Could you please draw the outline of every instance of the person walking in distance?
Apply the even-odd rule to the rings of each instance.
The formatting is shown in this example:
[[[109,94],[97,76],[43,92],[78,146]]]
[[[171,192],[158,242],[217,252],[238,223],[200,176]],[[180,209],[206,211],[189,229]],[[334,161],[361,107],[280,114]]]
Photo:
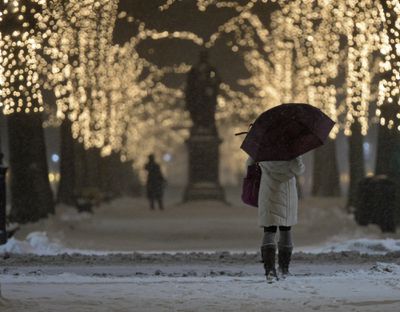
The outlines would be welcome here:
[[[164,178],[159,165],[155,160],[155,156],[152,154],[148,156],[148,161],[146,165],[145,164],[145,169],[148,173],[146,186],[147,196],[149,200],[150,204],[150,208],[151,210],[155,209],[155,202],[157,202],[159,209],[162,210],[164,209],[163,202],[163,195],[166,182],[165,178]]]
[[[298,199],[296,181],[296,176],[302,174],[305,169],[301,156],[289,161],[264,161],[258,162],[261,169],[261,177],[258,201],[258,225],[263,228],[264,232],[261,250],[261,254],[267,280],[271,282],[274,278],[278,278],[275,265],[276,250],[278,246],[278,260],[279,270],[283,277],[289,274],[289,268],[293,247],[291,231],[291,227],[297,223]],[[247,165],[255,164],[253,160],[250,156],[247,161]],[[279,227],[279,240],[276,247],[276,234]]]

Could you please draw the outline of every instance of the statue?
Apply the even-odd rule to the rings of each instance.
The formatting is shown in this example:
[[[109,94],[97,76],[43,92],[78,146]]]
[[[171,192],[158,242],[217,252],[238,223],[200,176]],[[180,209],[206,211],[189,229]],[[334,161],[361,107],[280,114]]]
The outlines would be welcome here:
[[[203,50],[200,54],[200,61],[194,66],[193,66],[188,75],[186,90],[186,106],[190,114],[193,124],[194,130],[201,128],[216,131],[215,121],[215,117],[219,87],[221,81],[214,67],[211,66],[208,61],[208,52]]]
[[[215,119],[218,92],[221,81],[214,67],[209,64],[207,51],[201,51],[199,61],[190,71],[187,78],[186,95],[186,107],[190,114],[193,123],[189,138],[187,141],[189,168],[188,169],[188,184],[184,196],[184,201],[193,200],[220,200],[225,201],[225,194],[219,182],[219,147],[221,140],[218,136]]]

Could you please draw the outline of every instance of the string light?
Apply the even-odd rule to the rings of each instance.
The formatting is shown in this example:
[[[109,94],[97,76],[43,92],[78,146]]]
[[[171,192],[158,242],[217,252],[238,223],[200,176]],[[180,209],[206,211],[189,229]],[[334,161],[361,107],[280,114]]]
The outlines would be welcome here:
[[[251,78],[241,81],[262,104],[254,107],[254,101],[243,103],[243,108],[248,107],[257,111],[260,106],[266,109],[281,102],[295,98],[307,101],[323,110],[337,123],[332,134],[333,138],[342,128],[347,136],[351,134],[351,125],[357,120],[361,125],[362,134],[366,135],[369,125],[369,105],[373,97],[371,93],[371,77],[376,74],[371,70],[371,59],[375,51],[380,48],[380,41],[386,42],[381,50],[387,57],[381,65],[394,75],[389,79],[383,79],[380,84],[380,102],[393,102],[399,92],[398,79],[399,73],[396,46],[399,37],[392,38],[392,48],[389,47],[387,26],[385,33],[380,32],[386,19],[379,16],[380,4],[371,0],[356,1],[352,0],[325,1],[305,0],[286,1],[279,0],[281,10],[272,14],[271,33],[260,21],[257,15],[252,11],[257,1],[249,1],[244,5],[228,1],[197,1],[197,6],[203,11],[211,5],[219,7],[236,9],[239,13],[220,26],[218,30],[204,45],[210,48],[225,33],[233,33],[236,41],[231,45],[234,52],[247,48],[252,50],[243,53],[246,66],[250,73]],[[342,65],[346,65],[345,88],[346,100],[342,103],[336,103],[339,86],[335,84],[339,69]],[[391,0],[386,3],[398,20],[399,0]],[[399,32],[397,22],[395,27],[389,27],[395,37]],[[340,46],[345,38],[346,46]],[[227,102],[226,99],[218,101],[223,104]],[[268,5],[271,1],[261,1]],[[341,52],[345,48],[346,53]],[[261,46],[257,42],[261,42]]]
[[[0,4],[0,104],[5,114],[20,112],[32,113],[46,110],[51,113],[51,120],[71,119],[73,136],[87,148],[96,147],[101,149],[104,156],[118,150],[124,158],[135,159],[136,166],[142,166],[148,154],[154,151],[161,153],[184,141],[188,134],[189,118],[184,108],[183,88],[170,88],[162,82],[166,75],[187,73],[191,67],[184,63],[168,67],[157,67],[138,53],[138,46],[145,40],[184,40],[201,47],[212,48],[225,36],[232,52],[240,55],[249,74],[248,78],[239,80],[240,91],[223,82],[218,99],[217,123],[240,127],[252,121],[261,112],[283,102],[308,102],[321,109],[337,122],[331,137],[343,129],[346,135],[351,135],[351,124],[360,122],[363,134],[367,133],[370,121],[369,104],[373,97],[370,90],[372,76],[377,74],[370,63],[373,55],[378,48],[383,56],[380,67],[383,77],[379,84],[378,107],[375,114],[381,124],[398,130],[400,126],[400,114],[391,118],[382,115],[382,106],[386,103],[399,104],[400,56],[400,0],[385,0],[389,13],[374,0],[316,0],[238,1],[199,0],[194,3],[201,12],[211,7],[233,11],[232,17],[225,22],[208,38],[203,38],[189,31],[162,31],[150,29],[142,22],[123,12],[117,12],[118,0],[49,0],[10,1],[2,0]],[[112,35],[117,18],[136,25],[138,33],[122,46],[113,44]],[[280,8],[273,12],[268,26],[255,8],[260,5],[270,5],[274,2]],[[339,70],[345,65],[345,101],[337,103]],[[43,102],[41,87],[55,91],[56,107]],[[164,12],[179,1],[168,0],[158,8]],[[233,146],[229,140],[226,146]]]
[[[42,13],[46,3],[42,0],[31,0],[26,2],[14,1],[4,1],[0,5],[0,26],[1,30],[0,35],[0,106],[5,114],[17,113],[22,112],[26,113],[43,111],[43,103],[42,94],[40,89],[37,56],[42,47],[41,42],[41,38],[46,34],[43,30],[45,19]]]
[[[400,0],[386,0],[385,3],[386,8],[381,7],[380,14],[381,19],[383,22],[383,29],[381,39],[382,43],[381,48],[381,54],[383,55],[383,59],[380,64],[380,71],[383,77],[379,84],[378,107],[376,111],[376,116],[380,116],[383,108],[382,105],[389,104],[395,107],[400,111],[400,27]],[[381,124],[383,123],[387,124],[389,128],[393,128],[400,129],[400,114],[396,114],[396,116],[390,116],[390,118],[386,123],[384,118],[381,116]]]
[[[346,71],[346,116],[344,130],[346,135],[351,135],[351,125],[357,120],[361,126],[361,133],[366,136],[369,125],[369,108],[372,97],[371,94],[371,78],[373,74],[371,71],[371,61],[373,53],[379,49],[380,43],[380,31],[379,8],[373,0],[355,1],[347,1],[339,2],[339,8],[335,13],[336,20],[347,40]]]

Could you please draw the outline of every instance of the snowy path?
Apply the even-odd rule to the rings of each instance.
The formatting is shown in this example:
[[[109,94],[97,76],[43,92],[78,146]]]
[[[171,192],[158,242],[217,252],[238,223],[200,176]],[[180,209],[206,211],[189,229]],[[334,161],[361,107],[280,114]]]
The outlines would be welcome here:
[[[400,265],[378,263],[378,265],[356,270],[350,265],[346,269],[342,266],[329,269],[322,275],[320,269],[327,269],[318,265],[314,267],[321,274],[299,274],[272,284],[267,284],[254,266],[242,267],[243,276],[209,275],[203,276],[185,276],[174,277],[158,273],[139,276],[124,276],[128,267],[108,268],[108,275],[99,277],[92,273],[97,269],[89,268],[89,275],[79,275],[74,273],[48,274],[41,272],[22,273],[18,275],[10,274],[1,275],[2,295],[4,299],[0,299],[0,311],[13,312],[26,310],[33,311],[170,311],[298,311],[379,311],[397,311],[400,304]],[[193,265],[191,271],[201,275],[202,268]],[[171,270],[177,273],[183,271],[176,267]],[[295,269],[300,272],[306,268],[300,266]],[[228,268],[220,267],[225,273],[229,272]],[[85,269],[77,267],[73,270],[79,271]],[[342,271],[333,274],[333,269]],[[313,270],[313,264],[307,268]],[[96,268],[102,272],[104,268]],[[69,272],[69,267],[63,269]]]
[[[180,192],[168,193],[165,211],[150,211],[145,198],[122,198],[96,208],[93,215],[79,214],[72,207],[58,206],[56,216],[36,223],[24,225],[15,237],[19,240],[26,240],[33,231],[45,232],[48,238],[48,242],[37,241],[30,244],[37,246],[28,251],[34,253],[62,253],[68,250],[93,251],[103,252],[108,251],[120,252],[145,251],[177,251],[181,250],[218,251],[228,250],[249,251],[257,251],[262,238],[262,230],[257,225],[257,210],[240,203],[240,190],[230,190],[229,195],[230,206],[216,202],[195,202],[180,204]],[[400,231],[395,234],[381,233],[378,227],[372,224],[367,227],[360,227],[354,222],[353,217],[345,212],[343,198],[306,198],[300,202],[299,213],[299,224],[292,229],[296,249],[305,251],[354,239],[400,239]],[[385,252],[393,249],[378,244],[375,250]],[[9,251],[18,252],[10,246]],[[363,251],[363,248],[359,246],[358,250]],[[351,251],[358,246],[352,246]]]
[[[178,204],[177,196],[167,199],[167,209],[163,211],[149,211],[145,199],[121,199],[97,208],[93,215],[79,214],[71,207],[59,207],[55,216],[37,223],[25,225],[13,240],[0,248],[0,312],[29,312],[150,311],[244,311],[324,311],[400,312],[400,233],[391,234],[381,233],[375,224],[360,228],[343,209],[343,199],[328,199],[308,198],[300,203],[299,215],[300,223],[294,227],[295,252],[291,269],[295,276],[269,285],[264,279],[258,251],[263,231],[256,226],[256,210],[239,204],[237,192],[230,196],[231,206],[213,202]],[[3,259],[1,253],[12,253],[10,258]],[[299,251],[313,252],[308,254]]]
[[[214,311],[354,311],[397,311],[400,304],[400,259],[398,253],[383,255],[367,255],[361,256],[355,253],[345,253],[318,255],[295,254],[292,268],[293,276],[269,285],[265,282],[257,254],[226,254],[220,259],[221,253],[206,254],[198,253],[183,254],[148,254],[101,256],[83,256],[74,258],[70,256],[33,256],[25,263],[23,256],[1,260],[0,280],[3,299],[0,299],[0,312],[16,312],[27,310],[35,312],[56,311]]]

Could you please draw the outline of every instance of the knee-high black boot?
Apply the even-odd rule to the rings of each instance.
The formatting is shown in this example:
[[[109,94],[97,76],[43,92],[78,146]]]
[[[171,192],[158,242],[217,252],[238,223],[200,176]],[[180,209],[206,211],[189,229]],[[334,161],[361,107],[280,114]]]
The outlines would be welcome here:
[[[276,246],[273,244],[267,244],[269,245],[265,245],[261,246],[261,254],[265,272],[266,279],[271,282],[275,277],[277,280],[277,275],[275,265],[276,250]]]
[[[291,246],[282,246],[278,245],[278,260],[279,270],[282,274],[284,276],[289,274],[289,266],[291,259],[293,247]]]

